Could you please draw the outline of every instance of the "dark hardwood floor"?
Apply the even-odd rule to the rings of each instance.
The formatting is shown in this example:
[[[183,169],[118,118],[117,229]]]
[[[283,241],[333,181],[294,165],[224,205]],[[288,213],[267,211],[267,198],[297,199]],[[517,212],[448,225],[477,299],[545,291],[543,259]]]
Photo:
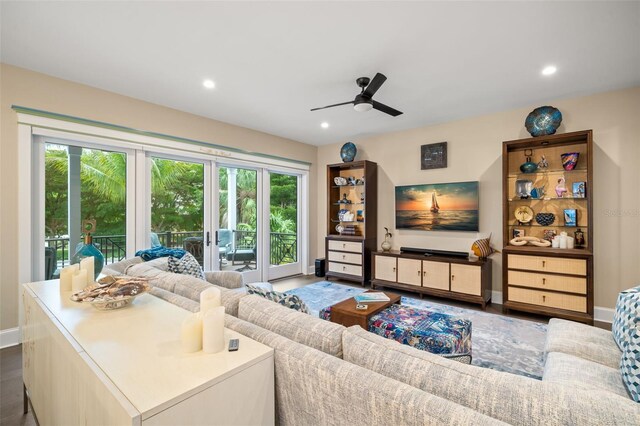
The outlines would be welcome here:
[[[23,412],[22,383],[22,368],[21,345],[0,349],[0,425],[12,426],[17,425],[37,425],[31,411],[24,416]],[[325,279],[311,275],[307,276],[302,275],[272,282],[275,291],[284,291],[305,286]],[[479,306],[462,302],[425,296],[424,300],[461,307],[469,309],[480,310]],[[549,318],[523,313],[516,313],[512,311],[509,316],[540,322],[547,322]],[[487,306],[486,312],[503,315],[502,306],[497,304],[492,304]],[[416,294],[393,289],[389,290],[409,297],[418,297]],[[597,322],[596,326],[610,330],[612,324],[608,323]],[[331,281],[360,288],[360,285],[338,280]]]

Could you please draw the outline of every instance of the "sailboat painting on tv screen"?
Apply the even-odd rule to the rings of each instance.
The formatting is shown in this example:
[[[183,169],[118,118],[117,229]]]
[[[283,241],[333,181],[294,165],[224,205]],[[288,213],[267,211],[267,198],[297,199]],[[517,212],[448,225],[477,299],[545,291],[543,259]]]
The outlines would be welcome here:
[[[464,231],[475,232],[479,231],[479,202],[478,181],[466,182],[401,186],[395,188],[396,208],[396,229],[407,229],[433,231]]]

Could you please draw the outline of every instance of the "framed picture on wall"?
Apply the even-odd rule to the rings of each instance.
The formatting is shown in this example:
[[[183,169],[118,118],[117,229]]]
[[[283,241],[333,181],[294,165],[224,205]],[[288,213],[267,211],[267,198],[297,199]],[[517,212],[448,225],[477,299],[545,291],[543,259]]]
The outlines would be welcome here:
[[[447,168],[447,142],[441,142],[439,143],[429,144],[421,146],[421,170],[443,168]]]

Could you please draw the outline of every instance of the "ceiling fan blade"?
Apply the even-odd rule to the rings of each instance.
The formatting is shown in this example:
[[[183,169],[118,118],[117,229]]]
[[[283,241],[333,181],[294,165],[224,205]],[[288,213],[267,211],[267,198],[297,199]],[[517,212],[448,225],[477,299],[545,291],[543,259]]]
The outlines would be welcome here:
[[[346,102],[335,104],[317,108],[312,109],[309,111],[314,111],[328,108],[345,105],[354,103],[354,101],[349,101],[347,102]]]
[[[384,82],[386,81],[387,77],[380,73],[377,73],[369,84],[366,88],[362,94],[364,96],[370,98],[374,95]]]
[[[386,113],[395,117],[400,115],[404,113],[381,103],[374,100],[372,100],[373,108],[382,112]]]

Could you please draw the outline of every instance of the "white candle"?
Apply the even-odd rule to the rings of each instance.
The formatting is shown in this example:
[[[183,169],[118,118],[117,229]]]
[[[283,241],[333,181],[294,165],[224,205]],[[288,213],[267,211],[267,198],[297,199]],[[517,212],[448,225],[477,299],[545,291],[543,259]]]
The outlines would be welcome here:
[[[225,308],[221,306],[219,307],[211,308],[204,313],[203,320],[203,337],[202,341],[203,351],[206,353],[216,353],[224,350],[224,330]]]
[[[200,312],[205,313],[210,309],[221,306],[221,292],[218,288],[210,287],[200,293]]]
[[[552,248],[559,248],[560,244],[560,238],[561,237],[557,236],[552,239]]]
[[[188,353],[196,352],[202,350],[202,345],[203,327],[201,315],[196,313],[190,315],[183,321],[181,329],[181,343],[183,352]]]
[[[72,277],[71,287],[73,292],[75,293],[80,291],[87,287],[87,271],[83,269],[78,269]]]
[[[86,270],[87,272],[87,285],[89,285],[93,283],[95,278],[94,273],[95,269],[94,268],[95,263],[94,262],[94,258],[93,256],[81,259],[80,264],[80,269],[82,270]]]
[[[567,248],[569,249],[573,249],[574,247],[574,238],[569,236],[567,238]]]
[[[560,236],[560,241],[559,248],[564,249],[568,248],[567,247],[567,235],[564,233],[563,232]]]
[[[60,292],[67,292],[72,290],[72,278],[75,273],[79,270],[79,264],[74,264],[64,268],[60,272]]]

